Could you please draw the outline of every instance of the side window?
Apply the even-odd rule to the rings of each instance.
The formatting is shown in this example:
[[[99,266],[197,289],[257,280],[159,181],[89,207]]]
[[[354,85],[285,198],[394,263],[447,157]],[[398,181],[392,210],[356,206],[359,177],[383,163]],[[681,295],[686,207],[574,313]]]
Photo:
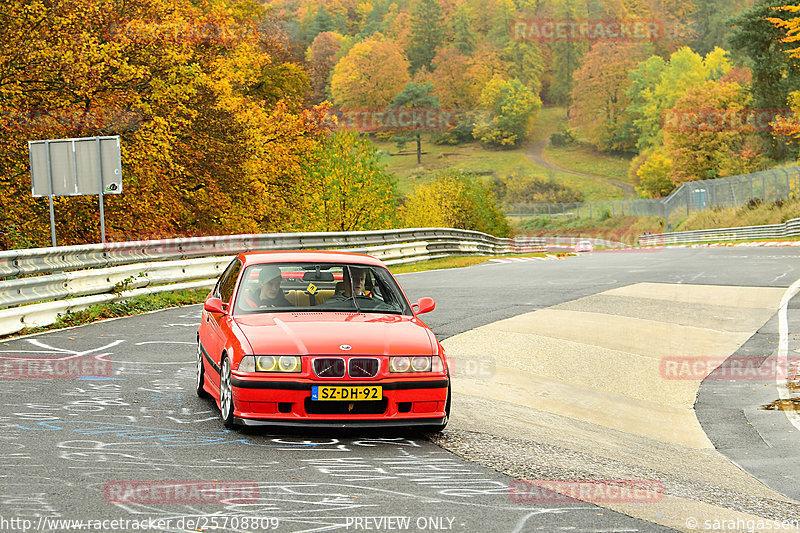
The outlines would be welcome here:
[[[228,267],[226,271],[220,279],[219,288],[219,297],[224,302],[230,302],[232,298],[237,278],[242,267],[242,263],[237,259]]]

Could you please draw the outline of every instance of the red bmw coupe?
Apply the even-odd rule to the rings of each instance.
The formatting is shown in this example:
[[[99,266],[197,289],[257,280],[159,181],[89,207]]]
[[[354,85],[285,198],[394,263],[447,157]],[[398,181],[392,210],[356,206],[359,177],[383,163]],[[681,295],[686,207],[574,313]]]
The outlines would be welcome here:
[[[450,379],[444,349],[418,315],[435,309],[433,298],[422,298],[411,306],[398,283],[382,262],[370,256],[338,252],[256,252],[239,254],[227,267],[206,300],[198,330],[196,389],[199,396],[211,395],[218,404],[225,427],[268,425],[316,427],[418,426],[424,431],[441,431],[447,423],[450,409]]]

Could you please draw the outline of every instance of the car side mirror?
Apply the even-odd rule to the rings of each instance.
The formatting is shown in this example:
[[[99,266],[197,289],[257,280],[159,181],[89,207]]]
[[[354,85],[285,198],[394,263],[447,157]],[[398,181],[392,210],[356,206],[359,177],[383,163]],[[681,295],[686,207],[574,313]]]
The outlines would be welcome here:
[[[416,303],[412,305],[412,308],[416,308],[416,313],[421,314],[429,312],[434,310],[436,305],[434,299],[429,297],[421,297]]]
[[[216,313],[224,314],[225,312],[224,305],[221,299],[216,297],[208,297],[205,301],[204,306],[204,310],[209,312]]]

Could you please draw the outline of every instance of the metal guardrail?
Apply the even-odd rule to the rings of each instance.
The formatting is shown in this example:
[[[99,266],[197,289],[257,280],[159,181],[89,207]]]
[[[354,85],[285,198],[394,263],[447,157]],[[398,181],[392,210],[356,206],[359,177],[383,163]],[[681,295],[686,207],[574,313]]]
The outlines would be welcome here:
[[[516,245],[512,239],[500,238],[480,232],[447,228],[423,228],[376,231],[263,234],[237,235],[127,242],[61,247],[0,251],[0,277],[100,267],[108,267],[124,264],[172,259],[184,259],[216,255],[230,255],[253,250],[327,249],[337,249],[406,243],[414,241],[465,240],[486,244],[502,253],[501,249],[513,249]]]
[[[125,299],[141,294],[188,288],[211,288],[220,273],[236,253],[254,250],[303,249],[337,249],[374,255],[389,265],[457,255],[477,254],[494,255],[546,251],[545,239],[525,237],[505,239],[479,232],[446,228],[425,228],[388,231],[243,235],[132,242],[20,250],[0,251],[0,277],[24,277],[0,281],[0,307],[8,307],[0,311],[0,335],[10,334],[25,328],[52,324],[60,314],[77,311],[93,305]]]
[[[758,239],[779,239],[800,236],[800,218],[790,220],[783,224],[701,230],[639,236],[639,245],[648,246],[669,244],[692,243],[719,241],[732,241]]]

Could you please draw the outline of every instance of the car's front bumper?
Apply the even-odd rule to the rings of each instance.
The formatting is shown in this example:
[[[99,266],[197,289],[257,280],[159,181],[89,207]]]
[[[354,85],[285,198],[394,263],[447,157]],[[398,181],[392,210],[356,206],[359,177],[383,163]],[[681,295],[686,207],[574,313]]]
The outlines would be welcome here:
[[[321,383],[317,381],[277,381],[232,379],[232,386],[234,402],[234,415],[241,424],[250,426],[259,425],[280,425],[310,427],[380,427],[442,424],[447,420],[445,411],[449,381],[446,377],[439,376],[433,378],[409,380],[382,380],[329,382]],[[326,401],[311,401],[311,390],[313,385],[329,385],[346,386],[381,385],[383,400],[370,402]]]

